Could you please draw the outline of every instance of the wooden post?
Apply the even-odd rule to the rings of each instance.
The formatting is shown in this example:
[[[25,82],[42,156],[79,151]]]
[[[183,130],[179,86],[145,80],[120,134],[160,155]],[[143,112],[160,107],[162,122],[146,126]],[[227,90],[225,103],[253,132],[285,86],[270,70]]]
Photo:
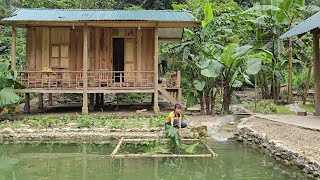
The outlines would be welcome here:
[[[315,115],[318,116],[320,115],[320,66],[319,49],[319,44],[318,29],[313,32],[313,49],[314,67],[315,87],[315,93],[314,97],[315,101],[314,106],[315,104]]]
[[[177,95],[177,99],[178,103],[180,103],[181,105],[182,101],[182,96],[181,81],[181,72],[179,69],[177,72],[177,84],[176,85],[178,89]]]
[[[87,95],[88,89],[88,85],[87,72],[88,62],[87,64],[88,58],[88,28],[86,24],[85,23],[83,30],[83,101],[82,114],[88,114],[88,93]]]
[[[94,93],[91,93],[89,98],[90,100],[89,107],[89,111],[94,111]]]
[[[38,97],[38,109],[43,109],[43,93],[40,93]]]
[[[158,99],[158,68],[158,27],[155,27],[154,30],[154,105],[154,112],[157,113],[159,112]]]
[[[53,106],[53,98],[52,93],[49,93],[49,106]]]
[[[104,105],[104,93],[101,93],[100,96],[100,105]]]
[[[98,106],[100,105],[100,93],[96,93],[95,103],[97,107]]]
[[[11,68],[12,70],[16,70],[16,30],[14,26],[12,26],[12,47],[11,62]]]
[[[140,72],[141,72],[142,54],[142,32],[140,26],[139,27],[137,30],[137,37],[136,41],[137,45],[137,71]],[[142,74],[139,73],[137,77],[137,81],[140,82],[142,77]]]
[[[30,94],[28,93],[25,94],[25,99],[24,112],[29,113],[30,113]]]
[[[292,63],[293,59],[292,54],[292,37],[289,37],[289,60],[288,64],[289,62],[288,83],[288,104],[292,104],[293,102],[292,86]]]
[[[305,89],[304,89],[303,104],[306,104],[306,101],[310,85],[311,74],[312,70],[312,64],[310,64],[309,67],[308,71],[308,75]]]

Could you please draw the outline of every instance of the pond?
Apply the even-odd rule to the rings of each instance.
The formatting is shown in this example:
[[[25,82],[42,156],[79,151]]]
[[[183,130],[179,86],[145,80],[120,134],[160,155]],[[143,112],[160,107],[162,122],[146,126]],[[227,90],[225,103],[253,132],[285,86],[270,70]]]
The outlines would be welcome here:
[[[246,145],[233,141],[229,141],[223,143],[213,142],[209,142],[209,146],[220,156],[216,159],[208,158],[153,158],[131,159],[110,159],[105,156],[113,151],[115,144],[100,145],[88,144],[7,144],[0,145],[0,180],[5,179],[29,180],[40,179],[83,179],[98,180],[113,179],[118,180],[128,179],[132,180],[151,179],[190,179],[194,180],[213,179],[274,179],[281,180],[298,178],[303,180],[303,177],[297,177],[298,172],[293,170],[288,166],[281,164],[259,150],[248,147]]]

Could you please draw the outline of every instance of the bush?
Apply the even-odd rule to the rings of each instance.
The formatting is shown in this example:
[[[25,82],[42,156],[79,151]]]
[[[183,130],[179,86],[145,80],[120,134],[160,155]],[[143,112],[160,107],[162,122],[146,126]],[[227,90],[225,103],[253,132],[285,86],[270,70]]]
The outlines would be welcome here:
[[[256,103],[256,110],[255,108],[255,104],[254,102],[249,104],[249,108],[253,110],[257,111],[261,113],[266,114],[276,113],[277,109],[277,107],[274,103],[270,101],[263,100]]]
[[[78,127],[85,127],[89,128],[93,126],[94,126],[96,119],[94,117],[86,115],[82,116],[78,116],[77,120],[78,122]]]

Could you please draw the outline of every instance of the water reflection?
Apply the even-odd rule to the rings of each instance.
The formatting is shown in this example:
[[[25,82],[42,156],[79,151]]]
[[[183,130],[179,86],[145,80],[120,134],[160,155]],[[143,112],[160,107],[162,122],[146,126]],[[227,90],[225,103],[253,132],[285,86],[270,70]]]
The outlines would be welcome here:
[[[139,159],[108,159],[104,156],[111,153],[114,147],[107,145],[103,145],[83,144],[79,145],[71,144],[67,145],[47,144],[42,144],[32,145],[28,144],[10,145],[0,145],[0,179],[19,179],[23,180],[44,179],[80,179],[85,180],[104,179],[128,179],[132,180],[151,179],[190,179],[194,180],[213,179],[288,179],[298,178],[293,176],[295,172],[287,167],[274,161],[268,156],[262,153],[238,143],[214,143],[209,145],[219,154],[219,158],[215,159],[207,158],[157,158],[153,159],[149,158]]]

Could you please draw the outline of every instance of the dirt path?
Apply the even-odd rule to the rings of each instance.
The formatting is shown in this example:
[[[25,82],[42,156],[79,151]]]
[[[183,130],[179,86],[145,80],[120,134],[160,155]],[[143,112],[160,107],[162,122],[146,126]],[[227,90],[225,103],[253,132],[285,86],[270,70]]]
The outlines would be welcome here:
[[[320,131],[316,130],[308,129],[290,124],[283,123],[260,118],[256,117],[252,117],[243,123],[243,125],[250,125],[250,128],[258,132],[262,133],[266,133],[268,139],[271,139],[279,141],[287,147],[304,155],[311,160],[315,161],[320,162]],[[288,121],[295,121],[292,119],[288,119]]]

